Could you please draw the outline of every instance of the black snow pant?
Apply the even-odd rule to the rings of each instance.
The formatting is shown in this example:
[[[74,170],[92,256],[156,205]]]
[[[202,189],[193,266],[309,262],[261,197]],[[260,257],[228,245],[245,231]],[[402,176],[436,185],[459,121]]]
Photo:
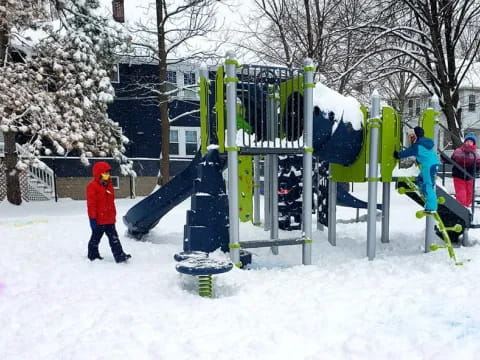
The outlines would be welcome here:
[[[97,225],[93,231],[90,240],[88,244],[88,250],[89,254],[98,254],[98,247],[101,239],[104,233],[107,235],[112,252],[115,259],[117,261],[123,257],[124,253],[120,242],[119,237],[114,224],[108,224],[104,225]]]

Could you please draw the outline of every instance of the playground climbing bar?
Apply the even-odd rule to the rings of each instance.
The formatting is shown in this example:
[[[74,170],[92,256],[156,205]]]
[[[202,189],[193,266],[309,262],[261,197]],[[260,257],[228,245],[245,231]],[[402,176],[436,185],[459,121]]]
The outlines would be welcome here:
[[[312,181],[313,135],[313,89],[315,85],[313,80],[314,72],[314,67],[312,59],[307,58],[304,62],[304,145],[303,168],[303,207],[302,211],[303,217],[303,234],[304,239],[302,255],[303,264],[308,265],[312,264]]]
[[[237,83],[236,70],[237,63],[233,52],[229,51],[225,62],[226,74],[226,97],[227,119],[227,145],[226,149],[228,152],[228,192],[231,196],[229,196],[229,243],[231,260],[236,266],[240,266],[239,222],[238,196],[232,196],[232,194],[237,194],[238,190],[238,148],[236,144],[237,127],[236,120],[236,87]]]
[[[376,249],[376,227],[377,199],[378,165],[378,150],[379,138],[380,116],[380,97],[378,91],[374,90],[371,97],[371,108],[370,117],[368,121],[368,125],[370,129],[370,146],[369,155],[368,178],[368,197],[367,230],[367,255],[369,260],[374,260]]]

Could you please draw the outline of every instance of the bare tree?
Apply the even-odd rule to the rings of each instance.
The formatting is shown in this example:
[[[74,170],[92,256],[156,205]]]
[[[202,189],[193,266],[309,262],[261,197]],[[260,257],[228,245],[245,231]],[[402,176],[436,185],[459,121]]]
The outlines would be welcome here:
[[[480,44],[480,28],[475,26],[480,21],[480,0],[398,0],[395,6],[401,6],[406,10],[391,14],[393,21],[386,25],[378,21],[374,24],[369,24],[369,28],[377,31],[377,36],[368,49],[371,50],[364,59],[381,52],[392,59],[403,57],[411,59],[416,66],[411,68],[402,65],[397,68],[411,73],[424,88],[439,97],[441,107],[446,117],[448,127],[451,132],[454,145],[459,146],[460,133],[462,128],[461,110],[459,106],[459,89],[462,82],[475,60]],[[385,3],[383,11],[393,8],[393,3]],[[396,42],[390,44],[388,40],[393,38],[400,40],[401,46]],[[393,67],[395,63],[389,63]],[[383,46],[379,47],[380,42]]]
[[[255,0],[256,10],[245,22],[245,38],[242,45],[259,54],[262,59],[268,62],[290,66],[301,66],[304,57],[312,58],[324,83],[342,93],[358,93],[367,83],[364,78],[362,66],[366,67],[367,71],[370,64],[363,62],[353,70],[351,66],[365,55],[365,46],[369,44],[371,37],[367,31],[362,32],[358,31],[358,24],[362,24],[375,15],[376,1],[346,0]]]
[[[158,62],[159,84],[152,85],[151,90],[157,94],[161,125],[161,151],[159,184],[164,186],[170,179],[170,158],[169,135],[170,131],[168,109],[168,103],[171,98],[172,90],[167,81],[167,65],[202,59],[215,53],[215,49],[205,48],[205,36],[216,29],[215,15],[216,5],[216,0],[188,0],[183,1],[151,0],[144,8],[145,16],[129,25],[129,32],[133,35],[131,44],[134,51],[130,56],[140,56]],[[149,16],[154,13],[155,17]]]
[[[259,54],[260,58],[268,62],[290,66],[301,66],[304,57],[311,57],[319,68],[323,68],[330,43],[329,36],[325,35],[331,29],[330,17],[334,12],[337,6],[338,0],[328,0],[321,2],[317,0],[255,0],[256,11],[245,20],[244,40],[242,40],[242,45]]]

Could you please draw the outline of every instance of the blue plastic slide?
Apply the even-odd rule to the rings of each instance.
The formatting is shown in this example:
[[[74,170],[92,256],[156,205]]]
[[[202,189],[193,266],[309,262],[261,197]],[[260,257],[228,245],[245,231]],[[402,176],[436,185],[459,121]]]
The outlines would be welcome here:
[[[149,230],[156,226],[162,217],[172,209],[192,195],[193,189],[194,179],[197,178],[197,165],[201,162],[202,156],[199,150],[197,154],[188,166],[181,173],[176,176],[165,185],[132,207],[123,218],[123,222],[127,226],[129,234],[139,239],[150,231]]]
[[[342,184],[338,183],[337,184],[337,205],[339,206],[357,208],[367,209],[368,207],[368,203],[364,201],[359,199],[352,195],[346,190]],[[377,208],[378,210],[382,210],[382,204],[377,204]]]

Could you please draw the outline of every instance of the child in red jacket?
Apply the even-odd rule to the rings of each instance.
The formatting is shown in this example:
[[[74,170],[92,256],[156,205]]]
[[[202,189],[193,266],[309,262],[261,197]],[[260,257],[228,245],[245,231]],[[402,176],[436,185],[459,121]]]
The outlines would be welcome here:
[[[116,217],[116,210],[114,202],[114,191],[110,176],[111,166],[105,162],[96,162],[93,167],[93,179],[87,186],[86,192],[88,213],[92,234],[88,246],[88,258],[92,261],[96,259],[103,259],[99,253],[98,246],[104,233],[106,233],[115,261],[118,263],[127,261],[132,255],[124,253],[115,227]]]

